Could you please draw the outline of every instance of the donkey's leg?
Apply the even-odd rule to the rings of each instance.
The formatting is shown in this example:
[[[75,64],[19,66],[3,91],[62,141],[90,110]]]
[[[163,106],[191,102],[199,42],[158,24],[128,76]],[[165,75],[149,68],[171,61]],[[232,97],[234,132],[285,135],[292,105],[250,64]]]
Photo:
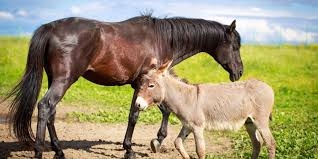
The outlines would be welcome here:
[[[154,153],[159,152],[160,148],[161,145],[163,141],[166,137],[167,136],[167,132],[168,120],[171,112],[169,111],[165,105],[161,104],[159,107],[160,111],[161,111],[163,116],[160,129],[159,130],[157,134],[157,139],[152,139],[150,144],[151,146],[151,148]]]
[[[205,159],[205,148],[204,133],[204,127],[195,127],[193,131],[195,140],[196,148],[196,152],[199,158],[200,159]]]
[[[245,124],[245,127],[248,133],[252,143],[253,148],[252,157],[250,158],[254,159],[257,159],[259,155],[261,149],[262,143],[263,142],[262,138],[259,133],[256,127],[253,122],[249,122]]]
[[[255,124],[264,141],[268,151],[269,155],[268,154],[269,159],[273,159],[275,158],[276,144],[275,140],[269,128],[268,119],[267,121],[261,120],[263,121],[255,122]]]
[[[186,138],[191,132],[191,130],[187,128],[184,126],[183,126],[178,136],[175,140],[174,145],[175,143],[175,147],[179,152],[182,156],[184,158],[189,159],[190,157],[186,151],[183,145],[183,143]]]
[[[133,97],[131,104],[130,112],[129,115],[129,119],[127,128],[124,141],[123,144],[123,146],[126,151],[125,156],[123,157],[128,158],[136,158],[135,154],[131,147],[131,142],[133,133],[135,126],[136,123],[139,115],[139,110],[135,103],[137,96],[137,92],[135,89]]]
[[[48,121],[47,125],[50,137],[51,143],[51,145],[54,152],[55,150],[55,154],[54,158],[58,158],[61,159],[65,158],[64,154],[61,147],[60,147],[58,138],[56,132],[54,124],[55,118],[55,114],[57,113],[53,112],[55,113],[51,115]]]

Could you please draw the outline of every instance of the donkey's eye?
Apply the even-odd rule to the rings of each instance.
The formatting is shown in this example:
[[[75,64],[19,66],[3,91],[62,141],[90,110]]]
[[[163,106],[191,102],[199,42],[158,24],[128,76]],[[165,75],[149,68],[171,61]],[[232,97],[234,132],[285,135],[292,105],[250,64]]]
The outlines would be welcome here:
[[[154,88],[155,85],[154,84],[150,84],[148,87],[150,88]]]

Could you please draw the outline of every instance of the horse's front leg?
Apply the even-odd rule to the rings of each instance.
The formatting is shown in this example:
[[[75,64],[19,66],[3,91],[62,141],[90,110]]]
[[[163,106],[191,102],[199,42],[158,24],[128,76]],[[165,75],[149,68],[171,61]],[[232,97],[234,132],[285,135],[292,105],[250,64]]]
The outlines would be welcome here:
[[[150,145],[153,152],[155,153],[160,151],[160,147],[163,141],[166,137],[167,136],[167,132],[168,120],[171,112],[169,111],[165,105],[161,104],[159,107],[160,111],[161,111],[163,116],[160,128],[158,131],[157,135],[157,139],[152,139]]]
[[[126,151],[124,158],[130,158],[128,159],[136,158],[135,154],[131,147],[131,142],[133,133],[135,126],[136,123],[139,115],[139,110],[135,103],[137,96],[137,91],[135,91],[133,97],[131,104],[130,112],[129,115],[129,119],[127,128],[125,138],[123,144],[123,146]]]

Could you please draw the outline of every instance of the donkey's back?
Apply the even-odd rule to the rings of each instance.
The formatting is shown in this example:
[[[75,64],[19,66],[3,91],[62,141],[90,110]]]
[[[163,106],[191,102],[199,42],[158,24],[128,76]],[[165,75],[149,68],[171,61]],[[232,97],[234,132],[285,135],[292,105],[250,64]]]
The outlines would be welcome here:
[[[252,79],[247,81],[224,84],[213,85],[209,84],[198,85],[200,91],[198,99],[198,107],[199,105],[201,110],[197,111],[206,117],[203,122],[204,127],[211,130],[239,130],[244,124],[252,141],[253,149],[252,158],[257,158],[260,152],[260,149],[264,141],[268,149],[270,159],[275,158],[275,141],[269,128],[269,120],[271,115],[274,102],[274,91],[269,85],[261,81]]]
[[[253,120],[256,118],[261,118],[268,122],[268,119],[263,118],[269,117],[274,103],[274,92],[271,87],[267,84],[261,81],[253,79],[253,80],[242,81],[238,82],[222,84],[205,84],[199,85],[199,90],[198,105],[200,105],[204,114],[206,118],[206,122],[208,129],[223,130],[236,130],[243,126],[247,119],[250,118]]]

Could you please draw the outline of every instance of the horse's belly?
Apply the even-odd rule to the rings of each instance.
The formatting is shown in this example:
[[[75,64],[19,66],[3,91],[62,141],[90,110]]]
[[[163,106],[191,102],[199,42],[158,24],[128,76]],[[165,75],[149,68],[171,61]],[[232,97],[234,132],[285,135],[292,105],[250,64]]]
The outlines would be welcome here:
[[[119,73],[115,74],[111,72],[96,72],[89,70],[85,72],[83,76],[84,78],[94,83],[101,85],[111,86],[116,85],[121,85],[128,84],[132,82],[132,78],[129,74],[121,73],[121,74]]]

